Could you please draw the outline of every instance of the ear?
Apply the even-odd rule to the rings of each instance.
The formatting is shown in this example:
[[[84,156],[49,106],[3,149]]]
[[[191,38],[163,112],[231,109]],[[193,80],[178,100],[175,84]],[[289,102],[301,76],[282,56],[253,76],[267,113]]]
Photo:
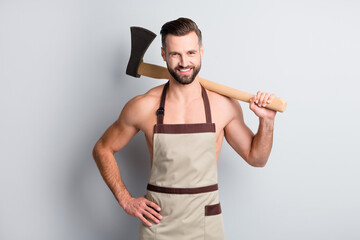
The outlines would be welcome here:
[[[164,61],[166,61],[166,56],[165,51],[163,47],[161,47],[161,55]]]
[[[203,58],[204,52],[204,48],[202,43],[200,49],[201,60]]]

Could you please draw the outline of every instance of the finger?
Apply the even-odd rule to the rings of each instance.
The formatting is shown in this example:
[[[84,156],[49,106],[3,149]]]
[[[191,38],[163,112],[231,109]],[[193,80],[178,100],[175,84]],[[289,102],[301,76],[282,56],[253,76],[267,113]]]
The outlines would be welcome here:
[[[258,106],[261,107],[263,106],[264,100],[266,93],[261,93],[260,96]]]
[[[157,211],[161,211],[161,209],[158,205],[151,201],[147,200],[146,203],[147,206],[151,207]]]
[[[140,220],[145,224],[150,227],[153,225],[144,217],[144,216],[140,214],[139,217]]]
[[[256,96],[253,97],[254,100],[252,101],[250,101],[249,107],[252,111],[256,105],[255,100]]]
[[[268,100],[270,96],[270,94],[269,93],[265,93],[264,100],[263,98],[262,106],[265,107],[268,102]]]
[[[255,102],[256,98],[256,95],[255,95],[249,99],[250,104],[254,102]]]
[[[143,216],[144,214],[147,218],[152,220],[153,222],[158,223],[161,221],[154,216],[154,215],[149,212],[145,210],[144,209]]]
[[[261,96],[261,93],[263,92],[259,91],[258,91],[256,96],[256,100],[255,103],[258,104]]]
[[[156,211],[151,207],[147,207],[145,210],[147,211],[158,219],[161,220],[162,218],[162,216]]]

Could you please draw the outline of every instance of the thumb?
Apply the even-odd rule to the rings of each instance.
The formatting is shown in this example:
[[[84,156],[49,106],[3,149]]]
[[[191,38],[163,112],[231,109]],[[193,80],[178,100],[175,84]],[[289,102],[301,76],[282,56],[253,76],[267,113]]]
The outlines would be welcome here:
[[[254,103],[256,99],[256,95],[251,98],[250,99],[250,104]]]
[[[252,107],[257,104],[255,103],[256,99],[256,95],[251,98],[250,99],[250,107]]]

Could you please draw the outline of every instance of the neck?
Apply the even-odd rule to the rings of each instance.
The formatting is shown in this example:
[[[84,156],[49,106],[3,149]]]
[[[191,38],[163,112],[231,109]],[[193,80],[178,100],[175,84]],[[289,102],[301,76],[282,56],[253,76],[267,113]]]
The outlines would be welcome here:
[[[178,102],[189,102],[196,98],[201,97],[201,86],[199,82],[199,81],[197,76],[192,83],[185,85],[178,82],[174,79],[171,76],[170,80],[168,92],[168,96],[170,99],[174,99]]]

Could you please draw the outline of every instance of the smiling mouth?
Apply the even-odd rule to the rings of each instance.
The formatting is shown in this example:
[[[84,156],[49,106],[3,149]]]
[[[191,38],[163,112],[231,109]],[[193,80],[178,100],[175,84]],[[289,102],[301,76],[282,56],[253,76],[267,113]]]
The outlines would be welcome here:
[[[182,74],[186,74],[191,72],[192,68],[186,68],[182,69],[176,69]]]

